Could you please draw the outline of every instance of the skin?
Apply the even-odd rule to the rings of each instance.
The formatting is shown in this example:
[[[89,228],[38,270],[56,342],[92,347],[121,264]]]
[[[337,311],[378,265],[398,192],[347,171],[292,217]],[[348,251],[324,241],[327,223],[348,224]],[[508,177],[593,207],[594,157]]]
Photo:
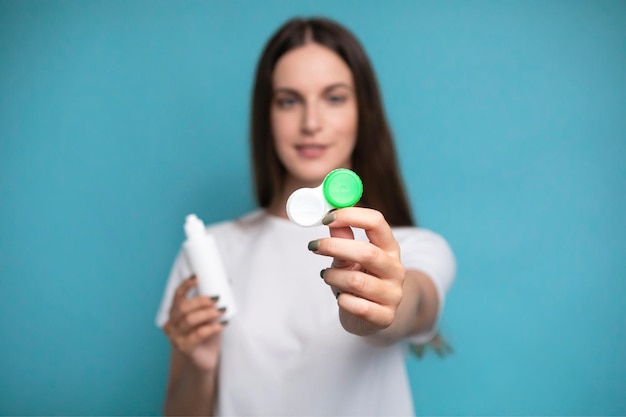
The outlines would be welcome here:
[[[333,257],[331,267],[323,271],[323,278],[337,296],[340,322],[346,331],[364,337],[366,341],[378,346],[386,346],[391,345],[411,335],[430,329],[435,324],[438,308],[438,296],[431,279],[420,271],[405,269],[400,260],[400,248],[392,233],[391,228],[380,212],[366,208],[352,207],[335,211],[326,216],[323,223],[329,225],[331,237],[309,242],[309,248],[313,253]],[[369,242],[355,241],[352,226],[365,230]]]
[[[272,131],[277,153],[288,174],[282,194],[278,195],[269,210],[272,214],[286,218],[285,204],[289,195],[298,188],[318,186],[330,170],[341,167],[351,168],[351,155],[356,142],[357,130],[357,105],[352,74],[349,68],[339,56],[329,49],[314,43],[309,43],[286,54],[278,61],[273,75],[274,93],[271,108]]]
[[[379,346],[390,345],[412,334],[429,329],[434,325],[438,309],[438,297],[432,281],[422,272],[405,269],[400,260],[400,248],[382,214],[372,209],[353,207],[331,212],[324,221],[330,228],[330,237],[309,242],[309,249],[315,254],[332,258],[331,267],[322,271],[323,279],[337,297],[340,322],[346,331],[363,337],[369,343]],[[276,195],[268,210],[271,215],[287,218],[285,206],[290,193],[301,187],[314,187],[320,184],[328,172],[339,167],[350,168],[352,152],[356,141],[358,116],[356,98],[351,71],[341,58],[329,49],[313,42],[287,52],[278,62],[273,73],[274,94],[271,106],[272,131],[278,155],[288,173],[284,189]],[[221,332],[224,326],[218,321],[222,314],[216,308],[215,302],[206,297],[186,298],[187,292],[198,284],[191,277],[178,287],[164,331],[172,344],[170,373],[165,410],[166,415],[212,415],[215,403]],[[370,242],[355,241],[352,227],[364,229]]]
[[[218,320],[224,312],[218,311],[215,302],[208,297],[200,296],[189,299],[185,296],[191,289],[197,286],[197,281],[194,276],[183,282],[176,291],[170,311],[170,318],[163,328],[171,343],[172,347],[170,355],[170,368],[166,399],[164,409],[165,415],[213,415],[216,388],[217,384],[217,368],[219,360],[219,348],[223,326]]]

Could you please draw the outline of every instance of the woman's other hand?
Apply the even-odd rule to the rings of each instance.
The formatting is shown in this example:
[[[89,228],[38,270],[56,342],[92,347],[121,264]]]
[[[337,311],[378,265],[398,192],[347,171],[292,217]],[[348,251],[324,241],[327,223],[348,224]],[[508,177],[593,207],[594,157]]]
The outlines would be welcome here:
[[[168,322],[164,325],[163,329],[175,349],[179,351],[186,356],[199,368],[206,371],[214,371],[217,367],[221,335],[225,323],[221,323],[220,319],[224,313],[217,308],[217,300],[204,296],[188,298],[187,295],[191,289],[197,286],[197,280],[194,276],[183,282],[176,290],[170,311]]]

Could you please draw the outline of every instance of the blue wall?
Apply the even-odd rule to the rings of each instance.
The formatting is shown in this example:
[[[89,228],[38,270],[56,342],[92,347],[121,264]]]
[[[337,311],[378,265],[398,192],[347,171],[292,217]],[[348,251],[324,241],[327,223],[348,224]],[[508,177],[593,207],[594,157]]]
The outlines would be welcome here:
[[[253,209],[247,143],[247,109],[254,65],[265,39],[282,21],[295,14],[323,14],[341,20],[361,38],[375,64],[401,155],[402,167],[420,224],[446,235],[458,256],[460,274],[448,300],[442,326],[456,353],[443,361],[433,355],[408,361],[418,413],[445,415],[626,415],[626,19],[625,1],[471,1],[342,2],[92,1],[0,1],[0,415],[140,415],[160,413],[166,377],[168,343],[152,322],[169,268],[180,243],[184,214],[195,211],[210,222],[230,218]]]

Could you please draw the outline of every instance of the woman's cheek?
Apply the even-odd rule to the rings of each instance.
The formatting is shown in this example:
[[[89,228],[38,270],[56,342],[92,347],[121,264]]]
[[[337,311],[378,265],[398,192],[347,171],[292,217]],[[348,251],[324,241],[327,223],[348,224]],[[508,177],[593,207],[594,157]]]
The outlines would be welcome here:
[[[277,145],[285,144],[286,145],[297,139],[299,129],[296,116],[291,114],[277,114],[272,116],[271,120],[272,126],[272,133]]]
[[[356,118],[353,112],[343,112],[334,122],[334,128],[336,135],[346,142],[345,145],[349,147],[353,147],[356,141],[356,137],[357,127]]]

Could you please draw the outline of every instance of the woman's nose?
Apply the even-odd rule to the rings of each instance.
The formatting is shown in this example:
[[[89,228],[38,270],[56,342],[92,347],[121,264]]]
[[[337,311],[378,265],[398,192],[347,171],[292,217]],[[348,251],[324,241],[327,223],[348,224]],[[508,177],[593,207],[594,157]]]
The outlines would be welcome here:
[[[320,112],[315,103],[310,103],[305,106],[302,119],[302,129],[303,133],[308,134],[313,134],[320,130],[322,126],[321,116]]]

